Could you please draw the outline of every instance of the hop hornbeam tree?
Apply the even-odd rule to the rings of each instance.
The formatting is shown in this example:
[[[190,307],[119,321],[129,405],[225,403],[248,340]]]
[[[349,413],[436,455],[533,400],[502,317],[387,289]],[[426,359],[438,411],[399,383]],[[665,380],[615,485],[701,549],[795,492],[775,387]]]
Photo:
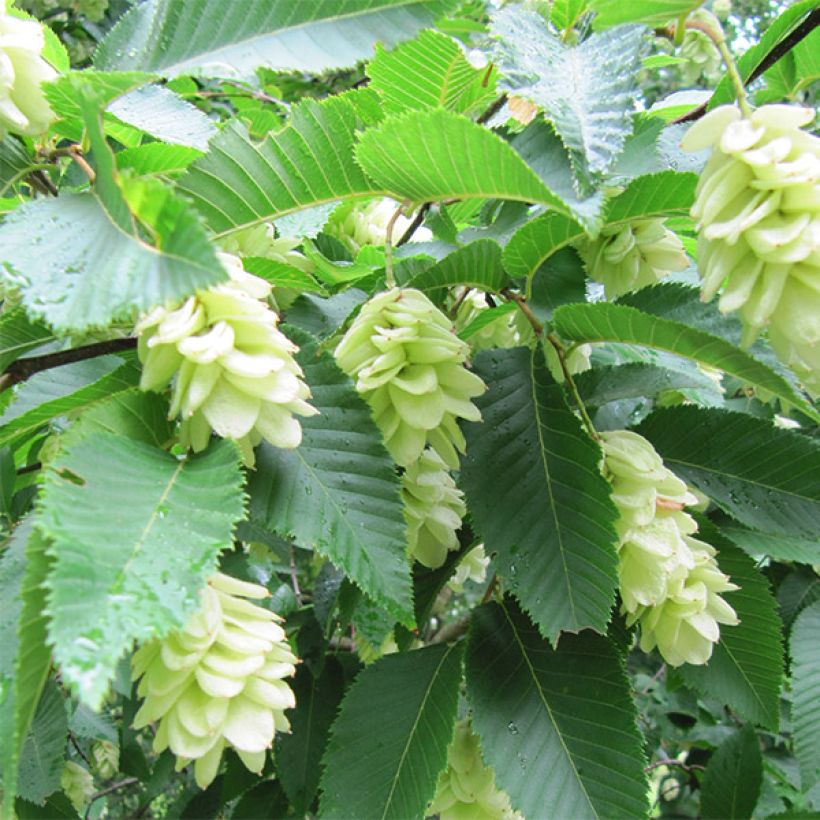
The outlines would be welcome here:
[[[263,0],[3,1],[0,20],[0,817],[419,818],[510,820],[665,817],[804,818],[820,811],[820,142],[815,130],[819,0],[761,4],[759,28],[726,0]]]

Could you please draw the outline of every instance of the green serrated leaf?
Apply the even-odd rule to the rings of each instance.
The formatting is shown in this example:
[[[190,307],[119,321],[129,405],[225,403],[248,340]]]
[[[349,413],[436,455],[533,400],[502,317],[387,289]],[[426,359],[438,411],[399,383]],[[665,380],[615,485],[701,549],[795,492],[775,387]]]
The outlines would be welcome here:
[[[628,683],[618,651],[606,638],[585,631],[578,635],[563,635],[556,650],[550,647],[522,612],[511,601],[484,605],[474,611],[466,658],[467,693],[472,709],[472,722],[480,737],[485,760],[495,771],[497,785],[510,795],[513,806],[527,817],[540,817],[548,805],[550,816],[558,818],[635,818],[647,815],[647,792],[642,745]]]
[[[802,791],[807,792],[820,781],[820,645],[817,638],[820,633],[820,602],[815,602],[801,612],[794,624],[790,641],[790,653],[792,660],[792,713],[794,732],[795,753],[800,765]]]
[[[49,537],[55,562],[49,581],[50,639],[64,679],[91,709],[99,708],[115,672],[116,664],[135,641],[161,636],[184,623],[197,606],[197,594],[215,568],[219,552],[231,543],[234,524],[245,513],[238,450],[230,441],[215,442],[203,454],[180,460],[148,444],[97,431],[73,444],[56,458],[44,481],[38,527]]]
[[[500,291],[508,282],[501,263],[502,250],[498,243],[491,239],[479,239],[464,246],[447,255],[443,259],[412,279],[408,286],[426,291],[461,285],[494,292]]]
[[[561,306],[556,310],[553,319],[555,329],[562,338],[576,342],[618,342],[645,346],[688,358],[707,366],[716,368],[745,382],[768,391],[779,398],[795,405],[814,420],[820,420],[820,416],[804,398],[798,394],[784,378],[746,352],[725,340],[682,323],[653,316],[626,305],[600,303]]]
[[[509,144],[496,134],[464,117],[444,110],[417,111],[390,118],[379,126],[369,129],[362,134],[356,149],[356,158],[366,173],[398,200],[407,199],[414,203],[432,200],[462,199],[468,197],[497,198],[545,204],[566,212],[567,207],[542,181]]]
[[[699,7],[703,0],[630,0],[626,3],[621,0],[590,0],[590,6],[596,13],[593,23],[596,30],[627,23],[642,23],[648,26],[659,27],[671,22]]]
[[[262,66],[277,70],[319,72],[351,66],[369,56],[376,40],[388,46],[414,35],[419,29],[430,24],[453,4],[447,0],[349,0],[341,6],[337,0],[321,0],[295,4],[290,0],[247,0],[240,13],[227,14],[222,0],[197,0],[181,18],[174,0],[159,0],[135,7],[125,14],[97,48],[94,64],[103,69],[141,69],[160,72],[164,75],[199,74],[226,76],[252,76],[255,69]]]
[[[639,27],[625,26],[602,33],[596,33],[574,46],[567,45],[552,33],[543,17],[533,10],[511,4],[496,12],[492,18],[492,30],[497,39],[496,56],[503,79],[499,85],[531,101],[544,110],[568,150],[582,189],[589,187],[614,164],[632,130],[632,116],[637,89],[637,76],[646,47],[645,30]]]
[[[287,127],[257,145],[251,140],[245,127],[237,121],[230,122],[212,142],[209,153],[193,165],[179,181],[179,187],[202,213],[211,229],[221,235],[307,208],[328,203],[390,193],[369,179],[353,159],[355,131],[362,124],[373,124],[380,116],[377,93],[369,89],[363,89],[320,101],[305,100],[293,108]]]
[[[745,414],[683,406],[656,411],[641,424],[638,431],[651,441],[670,469],[712,499],[721,509],[746,526],[766,532],[779,532],[820,542],[820,445],[806,437]]]
[[[0,316],[0,372],[4,371],[8,366],[26,353],[50,342],[55,341],[57,337],[43,324],[29,319],[22,307],[18,307],[4,312]]]
[[[550,10],[550,19],[554,26],[561,31],[565,32],[569,30],[577,23],[579,19],[588,9],[590,5],[590,0],[553,0]]]
[[[445,767],[457,711],[463,644],[430,646],[406,653],[385,656],[362,671],[346,694],[332,732],[324,762],[320,816],[324,818],[398,818],[421,817],[434,795],[439,774]],[[350,788],[351,783],[367,784],[366,788]]]
[[[820,577],[809,567],[795,567],[783,579],[777,587],[777,598],[780,615],[785,631],[790,631],[795,619],[804,609],[820,599]]]
[[[552,380],[541,352],[522,348],[488,352],[476,357],[475,370],[489,386],[489,392],[475,401],[482,413],[483,423],[466,425],[467,451],[460,476],[474,524],[506,585],[553,644],[561,632],[591,628],[605,634],[617,584],[614,522],[617,517],[608,486],[599,469],[600,452],[566,404],[561,387]]]
[[[779,703],[784,667],[781,627],[776,605],[767,581],[756,568],[753,561],[720,535],[716,529],[700,521],[700,537],[719,550],[717,560],[720,567],[740,589],[722,595],[735,610],[741,623],[735,626],[722,626],[720,639],[708,664],[704,666],[683,665],[678,671],[684,681],[702,694],[717,699],[730,706],[744,718],[774,731],[779,726]]]
[[[29,173],[29,171],[37,165],[36,161],[30,156],[23,143],[11,136],[7,136],[0,141],[0,196],[4,196],[9,193],[12,187]]]
[[[378,46],[375,58],[368,63],[367,71],[371,86],[381,93],[386,114],[390,115],[412,110],[442,108],[469,115],[486,107],[495,97],[495,82],[493,76],[470,65],[458,44],[448,36],[432,30],[424,30],[413,40],[401,44],[389,52]]]
[[[294,539],[302,547],[316,549],[336,564],[369,596],[410,627],[413,623],[410,571],[406,555],[406,538],[398,476],[367,407],[329,353],[319,354],[317,342],[304,334],[291,331],[291,335],[302,347],[297,357],[313,394],[311,401],[320,414],[302,420],[303,441],[295,450],[283,450],[264,444],[257,450],[257,468],[249,482],[251,522]]]
[[[324,289],[313,276],[294,267],[264,257],[244,257],[243,266],[246,271],[266,280],[276,287],[292,288],[301,292],[325,293]]]
[[[309,812],[318,791],[321,770],[320,763],[326,747],[331,725],[335,717],[344,692],[344,677],[341,667],[335,658],[327,657],[320,676],[315,677],[305,665],[300,666],[295,679],[291,685],[296,697],[296,708],[287,712],[291,727],[291,734],[277,734],[277,743],[275,757],[279,779],[297,814],[303,815]]]
[[[123,150],[116,155],[117,166],[120,171],[127,169],[137,176],[155,175],[172,176],[183,172],[197,159],[202,156],[202,152],[196,149],[181,145],[170,145],[158,142],[154,142]]]
[[[758,738],[753,728],[746,724],[721,744],[710,758],[701,782],[701,816],[706,820],[743,820],[752,816],[760,791],[763,775],[763,763]]]

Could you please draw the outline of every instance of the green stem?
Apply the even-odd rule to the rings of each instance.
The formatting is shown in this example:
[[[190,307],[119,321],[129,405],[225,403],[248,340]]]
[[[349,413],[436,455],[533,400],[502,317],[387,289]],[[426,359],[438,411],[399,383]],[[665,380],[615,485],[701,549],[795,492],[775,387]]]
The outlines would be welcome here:
[[[579,412],[582,420],[589,434],[594,440],[599,441],[600,439],[578,390],[568,366],[567,361],[567,350],[561,342],[552,334],[548,334],[546,338],[548,342],[552,345],[558,357],[561,368],[564,378]]]
[[[398,218],[401,214],[404,206],[401,204],[391,217],[386,227],[386,232],[384,248],[385,254],[385,282],[388,289],[392,289],[396,286],[393,265],[393,246],[392,235],[395,224]]]

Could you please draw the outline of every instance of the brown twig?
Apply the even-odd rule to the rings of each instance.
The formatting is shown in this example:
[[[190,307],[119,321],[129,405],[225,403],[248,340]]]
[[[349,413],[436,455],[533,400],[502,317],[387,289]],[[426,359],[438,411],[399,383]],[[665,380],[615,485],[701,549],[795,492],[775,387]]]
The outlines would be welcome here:
[[[111,353],[121,352],[135,348],[138,340],[132,337],[109,340],[40,356],[19,359],[12,363],[0,377],[0,392],[5,390],[37,373],[45,370]]]
[[[482,125],[487,123],[497,112],[501,110],[507,101],[508,96],[505,92],[495,100],[494,100],[482,114],[476,119],[476,123]]]
[[[399,247],[405,244],[411,239],[415,232],[422,224],[433,203],[427,202],[420,206],[413,220],[397,242],[395,243],[395,247]]]
[[[291,545],[289,560],[290,574],[292,586],[298,606],[301,608],[303,604],[302,594],[298,580],[298,571],[296,566],[294,549]]]
[[[500,291],[501,295],[510,300],[515,302],[532,327],[536,335],[540,336],[544,329],[542,324],[537,318],[527,303],[524,297],[508,288],[505,288]]]
[[[705,767],[699,764],[690,764],[674,759],[664,759],[648,765],[649,766],[644,767],[644,772],[648,772],[663,766],[673,766],[678,767],[687,772],[695,770],[704,771]]]
[[[460,637],[468,631],[471,616],[467,615],[457,620],[446,624],[432,637],[430,644],[438,644],[453,641]]]
[[[80,146],[75,143],[69,146],[58,148],[51,152],[49,156],[53,158],[64,156],[71,158],[83,171],[86,175],[91,183],[95,182],[96,174],[94,170],[84,157],[83,152]]]
[[[93,794],[90,799],[89,804],[84,815],[87,819],[90,815],[91,805],[98,799],[120,789],[132,786],[140,782],[138,778],[134,777],[130,777],[113,784]]]
[[[481,602],[482,605],[487,603],[491,598],[495,591],[498,585],[498,580],[497,573],[494,573],[482,597]]]

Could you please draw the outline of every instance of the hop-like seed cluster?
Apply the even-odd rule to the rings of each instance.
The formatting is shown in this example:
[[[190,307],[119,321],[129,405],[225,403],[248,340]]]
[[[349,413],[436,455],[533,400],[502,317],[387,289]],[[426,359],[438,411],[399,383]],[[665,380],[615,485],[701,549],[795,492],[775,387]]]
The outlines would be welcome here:
[[[680,66],[685,83],[694,84],[702,77],[709,82],[715,82],[720,78],[722,71],[722,58],[716,47],[708,35],[698,29],[686,29],[679,55],[687,61]],[[696,18],[697,12],[691,17]]]
[[[104,779],[110,778],[118,771],[120,758],[119,747],[115,744],[105,740],[97,741],[92,747],[91,752],[91,760],[97,773]]]
[[[61,788],[78,813],[82,813],[90,800],[95,791],[93,777],[87,769],[71,760],[65,762],[61,775],[60,782]]]
[[[296,249],[301,243],[301,239],[286,237],[276,237],[273,223],[263,223],[228,235],[220,241],[221,248],[227,253],[244,257],[258,257],[267,258],[277,262],[291,266],[308,273],[312,272],[316,268],[312,262]]]
[[[203,592],[201,608],[181,630],[142,646],[134,655],[132,662],[134,680],[140,679],[138,694],[145,699],[134,720],[135,729],[159,720],[153,748],[158,753],[169,747],[176,756],[178,770],[194,759],[196,782],[204,789],[216,776],[224,747],[230,744],[250,771],[260,773],[276,731],[288,732],[290,727],[284,711],[295,706],[294,694],[284,679],[294,674],[296,661],[276,614],[245,599],[268,597],[266,588],[216,573]]]
[[[603,284],[606,297],[610,299],[656,283],[671,273],[685,270],[689,264],[681,241],[672,231],[666,228],[662,219],[644,219],[631,222],[625,225],[613,225],[604,228],[597,239],[580,241],[577,246],[590,278]]]
[[[498,317],[486,324],[470,336],[469,343],[475,351],[496,348],[504,349],[514,347],[523,343],[517,319],[518,310]],[[471,289],[464,297],[462,293],[457,295],[461,300],[456,311],[455,324],[456,331],[460,332],[490,308],[483,293]]]
[[[515,820],[521,820],[521,815],[512,809],[508,795],[496,787],[494,775],[491,769],[485,765],[481,757],[478,737],[472,732],[469,721],[465,719],[456,724],[454,738],[448,750],[448,767],[440,777],[436,794],[427,811],[427,816],[439,815],[440,820]]]
[[[744,324],[743,345],[751,344],[764,326],[769,325],[769,338],[778,356],[798,374],[810,390],[820,394],[820,156],[820,139],[800,129],[814,120],[813,109],[784,105],[762,106],[745,119],[735,106],[722,106],[711,111],[688,131],[681,146],[690,151],[714,148],[698,182],[692,214],[698,224],[698,265],[702,278],[702,298],[709,300],[722,288],[719,304],[721,312],[739,311]]]
[[[385,244],[389,221],[394,217],[398,203],[389,198],[375,199],[366,204],[351,203],[337,209],[329,220],[324,229],[325,233],[341,241],[355,257],[363,246],[369,245],[380,246]],[[401,214],[394,222],[392,237],[394,241],[398,240],[410,225],[411,220]]]
[[[408,550],[411,557],[427,567],[438,568],[444,563],[448,551],[458,549],[458,534],[466,509],[463,494],[457,487],[444,462],[434,450],[427,448],[416,461],[407,467],[402,477],[402,496],[404,503],[404,512],[408,527]]]
[[[42,83],[53,80],[57,77],[57,73],[41,56],[45,44],[42,26],[37,21],[21,19],[7,14],[4,3],[0,8],[0,138],[4,137],[7,131],[28,136],[38,136],[47,129],[54,116],[41,88]]]
[[[180,442],[198,452],[207,446],[212,430],[220,436],[238,441],[246,464],[254,464],[253,447],[264,438],[277,447],[294,448],[301,442],[301,427],[294,415],[309,416],[318,412],[306,402],[311,393],[301,378],[302,370],[292,357],[298,348],[277,329],[278,317],[265,301],[272,288],[266,281],[246,273],[237,257],[219,254],[230,276],[229,282],[196,293],[176,309],[156,308],[138,322],[139,354],[143,367],[140,386],[145,390],[161,390],[174,378],[169,418],[181,417]]]
[[[685,505],[697,503],[697,498],[688,492],[686,485],[666,467],[650,443],[640,435],[629,431],[601,432],[605,461],[605,472],[613,487],[613,499],[619,511],[618,530],[619,575],[622,609],[629,625],[639,621],[641,628],[641,648],[648,652],[656,646],[670,665],[706,664],[719,637],[719,624],[738,624],[736,613],[720,594],[737,588],[717,567],[714,548],[692,536],[699,530],[694,520],[684,509]]]
[[[390,452],[399,465],[408,466],[415,463],[428,443],[449,467],[456,469],[458,464],[457,450],[463,453],[465,444],[457,419],[480,421],[480,413],[471,400],[482,393],[485,387],[481,379],[463,366],[470,348],[454,334],[451,322],[427,297],[417,290],[395,288],[377,295],[367,302],[336,349],[336,359],[342,369],[355,380],[357,389],[370,405]]]
[[[482,583],[486,578],[486,573],[490,560],[485,551],[483,544],[478,544],[463,557],[448,585],[456,592],[460,592],[463,588],[464,583],[469,580],[475,583]]]

